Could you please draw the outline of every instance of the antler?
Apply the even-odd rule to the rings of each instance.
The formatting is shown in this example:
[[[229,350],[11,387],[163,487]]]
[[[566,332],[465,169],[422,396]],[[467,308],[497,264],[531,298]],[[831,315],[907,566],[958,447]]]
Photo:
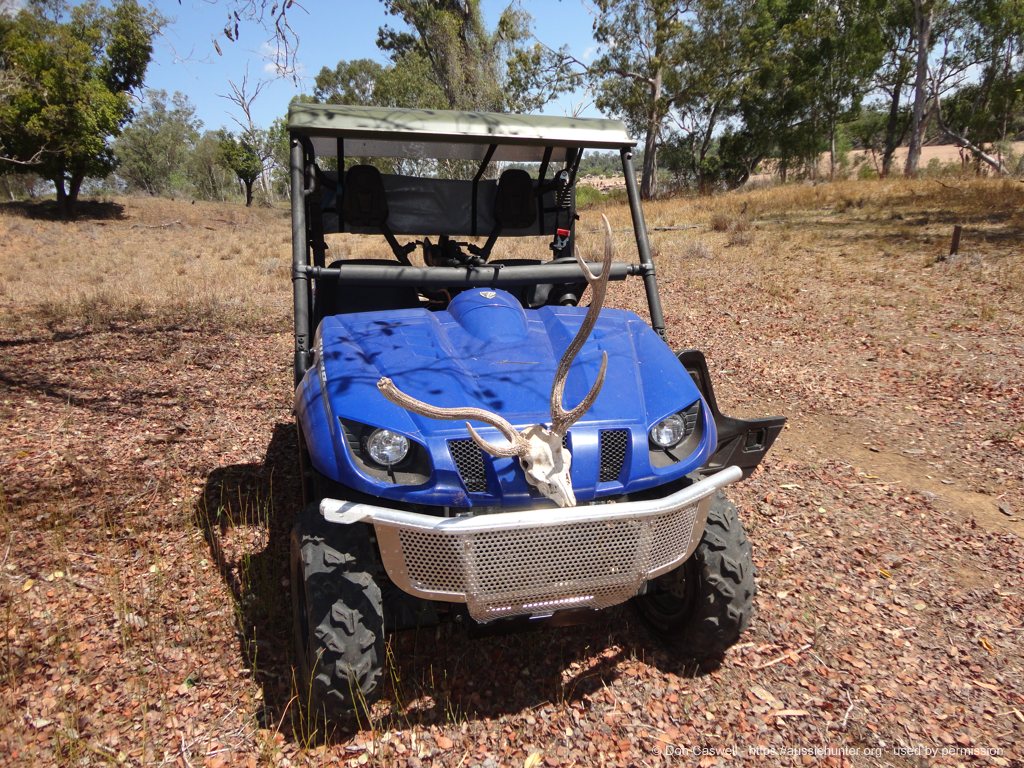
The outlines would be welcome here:
[[[476,407],[465,407],[447,408],[434,406],[419,400],[399,390],[390,378],[384,377],[377,382],[377,387],[384,397],[396,405],[429,418],[453,420],[471,419],[496,427],[509,442],[509,446],[497,446],[483,439],[467,421],[466,425],[472,439],[483,450],[497,457],[522,457],[528,450],[528,443],[509,422],[499,415]]]
[[[593,404],[603,384],[607,366],[607,352],[603,352],[601,366],[592,388],[580,403],[569,411],[565,410],[563,404],[564,391],[569,371],[576,355],[584,345],[596,322],[604,301],[609,278],[613,252],[612,233],[608,219],[602,214],[605,230],[605,248],[601,274],[595,277],[577,250],[575,255],[587,281],[592,289],[592,299],[586,315],[576,335],[570,343],[559,362],[551,392],[552,432],[564,436],[568,430]]]

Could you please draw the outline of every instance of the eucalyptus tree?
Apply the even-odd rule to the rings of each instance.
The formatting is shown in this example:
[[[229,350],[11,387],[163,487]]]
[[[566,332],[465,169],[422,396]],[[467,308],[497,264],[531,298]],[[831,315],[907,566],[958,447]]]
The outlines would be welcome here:
[[[394,66],[391,73],[397,80],[386,84],[394,91],[410,96],[408,74],[419,71],[425,77],[419,86],[440,91],[446,107],[453,109],[524,112],[538,109],[563,91],[571,88],[576,81],[569,69],[563,52],[551,50],[532,40],[531,17],[515,3],[502,10],[494,29],[487,29],[479,0],[382,0],[386,12],[401,23],[397,29],[387,24],[378,31],[377,46],[391,57]]]
[[[649,199],[657,194],[657,153],[667,119],[679,96],[678,77],[688,33],[684,18],[690,6],[673,0],[597,0],[598,15],[594,25],[594,36],[602,52],[586,70],[596,88],[596,105],[603,111],[623,118],[633,131],[645,137],[640,193],[642,198]]]
[[[979,144],[995,142],[1011,137],[1024,130],[1024,0],[967,0],[963,3],[962,42],[962,59],[979,73],[973,81],[960,86],[951,97],[940,103],[937,95],[934,107],[939,128],[947,138],[968,149],[997,170],[1003,171],[1001,159],[981,150]]]
[[[197,140],[202,123],[195,117],[195,109],[186,96],[176,91],[170,98],[164,90],[151,90],[146,92],[146,103],[116,141],[113,148],[118,162],[118,174],[131,188],[140,189],[152,195],[167,194],[180,189],[187,179],[186,165]]]

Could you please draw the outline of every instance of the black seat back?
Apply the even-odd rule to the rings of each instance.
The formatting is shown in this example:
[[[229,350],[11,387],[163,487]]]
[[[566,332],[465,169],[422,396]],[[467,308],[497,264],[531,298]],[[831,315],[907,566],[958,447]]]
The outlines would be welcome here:
[[[377,168],[367,165],[358,165],[350,167],[345,175],[342,205],[342,217],[349,226],[379,228],[386,225],[389,211],[382,177]]]
[[[494,206],[494,216],[499,228],[521,229],[533,226],[537,218],[537,205],[536,194],[531,177],[527,171],[520,169],[507,169],[499,177]]]
[[[342,198],[341,215],[344,224],[350,227],[377,229],[383,234],[394,254],[403,265],[410,266],[408,255],[415,247],[415,242],[404,245],[399,244],[388,224],[389,211],[386,192],[382,177],[377,168],[369,165],[355,165],[346,172]]]

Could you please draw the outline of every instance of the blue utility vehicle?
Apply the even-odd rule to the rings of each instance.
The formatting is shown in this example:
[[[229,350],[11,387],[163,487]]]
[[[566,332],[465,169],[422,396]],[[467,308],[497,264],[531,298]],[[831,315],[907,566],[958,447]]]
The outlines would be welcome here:
[[[782,417],[739,421],[719,412],[703,354],[670,349],[632,163],[633,141],[620,121],[300,104],[290,110],[296,408],[305,502],[292,534],[291,568],[298,674],[314,707],[334,717],[382,694],[385,632],[454,618],[474,623],[574,620],[628,600],[677,652],[698,660],[719,659],[750,622],[755,589],[751,550],[734,506],[720,490],[752,472],[784,426]],[[575,191],[580,158],[588,148],[620,155],[633,233],[618,244],[605,218],[576,212]],[[627,281],[643,289],[650,321],[628,311],[602,307],[609,281]],[[578,225],[590,251],[604,251],[601,259],[584,259],[576,248]],[[356,246],[339,232],[372,236]]]

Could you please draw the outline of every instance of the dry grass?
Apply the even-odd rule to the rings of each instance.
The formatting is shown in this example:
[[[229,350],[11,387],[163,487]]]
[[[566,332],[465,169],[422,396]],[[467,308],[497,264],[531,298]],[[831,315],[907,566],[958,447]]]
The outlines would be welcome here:
[[[0,309],[17,328],[41,322],[49,326],[65,323],[99,327],[157,317],[170,321],[208,322],[239,327],[269,316],[277,323],[290,311],[281,288],[288,285],[290,241],[287,211],[235,207],[199,202],[192,204],[149,198],[136,198],[86,207],[84,214],[74,222],[59,222],[45,216],[45,209],[8,205],[0,218],[0,237],[5,243],[5,258],[0,261]]]

